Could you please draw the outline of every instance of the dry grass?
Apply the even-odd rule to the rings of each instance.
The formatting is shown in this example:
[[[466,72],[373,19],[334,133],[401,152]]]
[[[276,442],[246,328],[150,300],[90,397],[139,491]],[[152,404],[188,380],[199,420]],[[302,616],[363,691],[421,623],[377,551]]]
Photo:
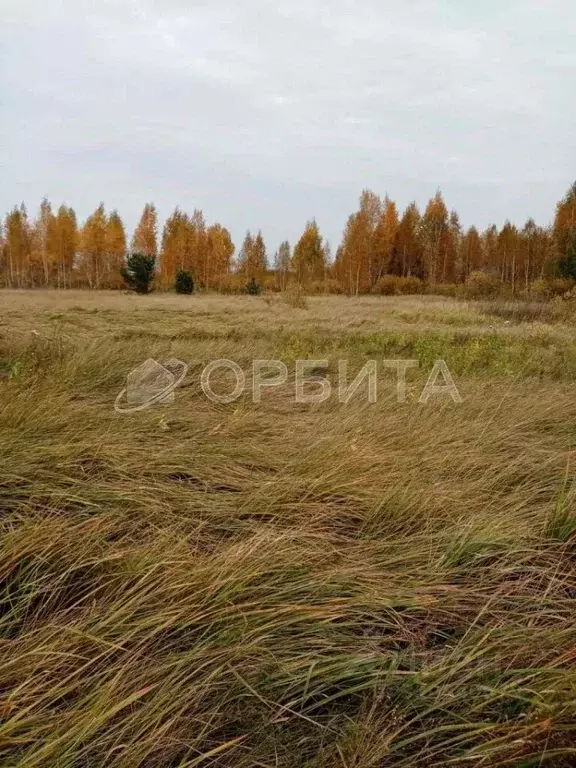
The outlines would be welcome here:
[[[310,308],[306,297],[302,291],[296,287],[281,294],[282,300],[290,307],[297,309],[302,309],[306,310]]]
[[[312,324],[316,329],[335,331],[368,328],[372,331],[385,330],[399,330],[416,325],[423,328],[432,328],[447,324],[457,325],[468,324],[486,325],[487,321],[480,311],[470,311],[463,302],[431,296],[405,297],[366,297],[352,298],[333,296],[304,297],[298,291],[261,297],[205,295],[191,297],[157,293],[144,297],[114,292],[60,291],[0,291],[1,306],[10,317],[10,328],[22,318],[23,328],[29,330],[33,323],[52,328],[58,319],[63,326],[80,327],[96,332],[114,329],[120,324],[123,328],[145,323],[173,332],[186,329],[219,330],[242,328],[269,330],[285,326],[293,330],[307,329]],[[293,312],[305,303],[310,312]],[[303,300],[293,305],[293,296]]]
[[[3,292],[0,333],[2,431],[0,445],[0,506],[2,513],[0,644],[0,749],[6,766],[198,766],[343,768],[431,766],[571,766],[576,756],[576,563],[573,459],[576,406],[571,375],[576,356],[571,325],[498,324],[494,329],[479,308],[449,300],[310,297],[307,311],[253,297],[141,297],[90,293]],[[409,380],[407,402],[395,403],[391,374],[381,371],[379,403],[294,405],[291,383],[265,392],[259,405],[246,396],[231,405],[214,405],[199,392],[198,375],[208,359],[228,356],[248,370],[252,357],[345,356],[356,366],[392,351],[396,357],[418,356],[424,367]],[[189,378],[172,405],[120,415],[112,407],[129,371],[148,356],[164,360],[174,356],[190,363]],[[417,403],[431,360],[442,353],[459,370],[460,407],[442,399]]]

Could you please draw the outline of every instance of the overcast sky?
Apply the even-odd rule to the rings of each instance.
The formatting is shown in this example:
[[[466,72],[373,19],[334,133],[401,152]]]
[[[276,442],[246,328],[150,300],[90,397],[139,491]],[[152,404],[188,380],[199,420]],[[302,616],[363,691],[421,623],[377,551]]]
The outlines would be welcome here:
[[[82,221],[100,202],[118,209],[131,231],[146,201],[154,201],[163,220],[177,204],[187,212],[201,207],[210,223],[217,220],[229,228],[238,244],[247,228],[262,230],[271,253],[282,239],[296,240],[308,219],[314,216],[335,250],[347,217],[364,187],[389,195],[402,207],[414,198],[422,207],[438,186],[466,224],[502,223],[506,216],[521,224],[530,214],[541,224],[550,222],[556,202],[576,178],[576,3],[572,0],[453,0],[389,2],[385,0],[93,0],[0,0],[0,164],[0,208],[3,212],[23,200],[34,213],[42,196],[73,205]]]

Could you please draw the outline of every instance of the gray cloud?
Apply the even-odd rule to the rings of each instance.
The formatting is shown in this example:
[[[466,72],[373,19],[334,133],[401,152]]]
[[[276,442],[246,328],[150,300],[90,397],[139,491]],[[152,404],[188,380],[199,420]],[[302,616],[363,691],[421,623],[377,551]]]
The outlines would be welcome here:
[[[576,6],[568,0],[490,0],[481,4],[444,0],[397,3],[302,0],[262,0],[191,2],[175,0],[63,0],[49,5],[30,0],[3,0],[0,15],[1,81],[0,158],[3,168],[0,204],[4,211],[22,199],[35,207],[42,196],[73,204],[82,219],[102,200],[118,209],[132,228],[145,201],[154,199],[163,217],[177,204],[186,209],[203,208],[209,221],[221,220],[239,243],[246,228],[262,228],[271,251],[287,236],[294,242],[308,218],[315,216],[334,246],[363,186],[391,195],[402,206],[415,198],[422,206],[439,185],[465,222],[483,225],[509,217],[520,223],[531,215],[544,224],[550,220],[555,203],[576,176],[575,86],[576,60]]]

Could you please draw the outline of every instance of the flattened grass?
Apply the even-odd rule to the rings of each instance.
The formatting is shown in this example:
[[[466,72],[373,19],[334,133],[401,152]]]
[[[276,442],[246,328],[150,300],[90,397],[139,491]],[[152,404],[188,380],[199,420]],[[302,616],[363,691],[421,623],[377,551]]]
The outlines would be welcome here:
[[[70,301],[83,308],[82,297],[62,296],[63,318],[48,319],[60,304],[54,294],[22,298],[18,318],[5,310],[1,356],[10,377],[1,379],[0,504],[2,524],[0,623],[0,746],[6,766],[308,766],[570,766],[576,753],[576,571],[574,526],[574,427],[576,417],[569,328],[491,332],[437,328],[381,328],[385,300],[357,309],[366,325],[325,327],[323,303],[311,298],[309,311],[269,307],[251,299],[198,299],[193,310],[202,315],[191,330],[169,300],[156,299],[135,323],[132,297],[103,298],[104,318],[89,293],[85,313],[65,307]],[[286,360],[315,354],[350,357],[357,366],[372,356],[418,357],[423,370],[410,381],[408,402],[396,404],[391,374],[381,374],[381,399],[372,406],[361,395],[345,407],[333,399],[319,406],[293,404],[293,383],[265,391],[260,405],[247,396],[230,405],[213,405],[198,390],[199,371],[211,357],[230,357],[248,369],[252,356],[279,356]],[[112,409],[130,369],[149,356],[164,360],[174,355],[190,363],[190,377],[172,405],[123,416]],[[429,364],[438,355],[454,367],[464,404],[438,399],[425,406],[416,402]],[[291,323],[289,312],[308,316],[314,332]],[[227,309],[244,315],[244,323],[231,329]],[[331,307],[349,313],[349,299],[331,300]],[[540,367],[530,367],[529,351],[540,357]],[[72,330],[77,315],[90,322]],[[510,371],[498,369],[513,353]]]

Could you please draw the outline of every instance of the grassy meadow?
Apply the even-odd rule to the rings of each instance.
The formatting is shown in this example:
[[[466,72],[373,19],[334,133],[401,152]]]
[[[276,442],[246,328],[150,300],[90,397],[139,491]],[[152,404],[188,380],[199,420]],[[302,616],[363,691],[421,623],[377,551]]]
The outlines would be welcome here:
[[[405,768],[412,766],[574,766],[576,754],[576,314],[567,305],[461,301],[436,297],[135,296],[112,292],[0,291],[0,508],[2,515],[0,641],[0,766],[22,767]],[[369,360],[416,358],[421,367],[408,375],[406,402],[396,402],[394,372],[378,368],[378,403],[370,404],[362,390],[345,406],[335,396],[322,404],[294,403],[294,362],[310,358],[328,359],[327,379],[334,380],[341,358],[356,372]],[[199,375],[209,361],[223,357],[236,361],[249,375],[253,359],[282,359],[291,373],[287,384],[264,390],[260,404],[247,392],[230,405],[210,402],[200,390]],[[148,358],[164,361],[175,357],[188,363],[190,372],[171,403],[132,413],[116,413],[113,404],[130,371]],[[422,405],[420,394],[435,360],[446,360],[464,403],[439,395]],[[232,388],[225,374],[215,387]]]

